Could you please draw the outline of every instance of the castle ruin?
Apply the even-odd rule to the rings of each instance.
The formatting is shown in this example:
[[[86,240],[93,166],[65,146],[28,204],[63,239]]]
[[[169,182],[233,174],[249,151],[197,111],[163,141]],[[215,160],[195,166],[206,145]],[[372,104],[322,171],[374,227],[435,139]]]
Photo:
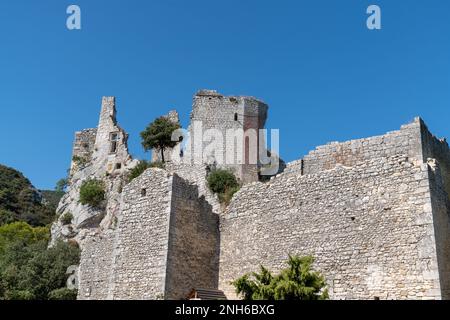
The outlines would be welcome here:
[[[212,163],[208,156],[193,162],[169,161],[164,169],[150,168],[132,182],[127,182],[127,174],[137,163],[127,151],[127,133],[116,124],[115,98],[104,97],[98,128],[76,132],[68,191],[61,201],[58,210],[61,216],[70,212],[73,216],[72,224],[65,225],[59,220],[52,226],[52,239],[71,239],[78,242],[82,250],[79,272],[79,299],[185,299],[193,288],[221,289],[229,299],[237,298],[230,282],[246,273],[257,270],[261,264],[274,271],[282,269],[289,255],[311,255],[315,257],[314,268],[325,275],[331,299],[450,299],[450,150],[446,141],[434,137],[420,118],[386,135],[320,146],[301,159],[281,166],[274,176],[263,181],[260,175],[262,162],[250,163],[245,138],[240,141],[244,151],[237,163],[222,165],[234,173],[243,185],[226,208],[220,204],[216,195],[208,189],[206,179]],[[214,91],[203,90],[195,94],[189,132],[194,133],[194,123],[221,131],[229,129],[263,129],[267,116],[268,106],[260,100],[249,97],[226,97]],[[82,182],[93,177],[105,181],[107,193],[104,207],[98,210],[79,203],[79,192]],[[179,159],[186,156],[179,145],[167,153]],[[178,114],[171,112],[167,117],[178,123]],[[154,159],[158,160],[158,152],[154,151]]]

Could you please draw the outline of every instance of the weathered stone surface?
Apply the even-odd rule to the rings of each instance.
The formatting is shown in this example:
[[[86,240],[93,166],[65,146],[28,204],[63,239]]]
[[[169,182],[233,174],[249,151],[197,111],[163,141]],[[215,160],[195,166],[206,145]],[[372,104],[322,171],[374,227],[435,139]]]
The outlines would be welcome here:
[[[450,150],[446,141],[434,138],[420,118],[398,130],[381,136],[319,146],[302,159],[288,164],[284,171],[267,182],[258,182],[258,166],[247,166],[245,162],[224,166],[234,171],[244,184],[226,209],[220,205],[216,196],[207,188],[206,177],[211,165],[207,156],[198,163],[174,161],[166,164],[166,170],[150,169],[128,184],[124,184],[127,171],[135,165],[126,148],[127,134],[116,125],[114,99],[104,97],[99,127],[76,133],[74,155],[88,159],[84,165],[73,164],[69,191],[60,202],[59,213],[73,212],[73,225],[65,226],[56,222],[52,229],[53,238],[75,238],[82,248],[79,299],[183,299],[194,286],[224,290],[229,299],[235,297],[230,282],[247,272],[255,271],[261,263],[274,271],[281,269],[289,254],[312,254],[317,259],[314,267],[325,275],[333,299],[450,299]],[[205,129],[263,128],[268,107],[254,97],[225,97],[215,91],[203,90],[195,95],[191,122],[201,120]],[[93,177],[101,179],[107,184],[107,197],[104,210],[97,210],[78,204],[79,187],[84,180]],[[111,133],[117,133],[116,150],[111,154]],[[179,154],[178,145],[171,154]],[[192,122],[189,131],[193,133]]]
[[[68,190],[61,200],[57,210],[61,217],[68,212],[73,215],[71,238],[81,230],[85,228],[95,228],[100,226],[107,229],[119,213],[120,201],[120,192],[125,182],[128,170],[136,165],[137,161],[132,159],[128,151],[127,142],[128,136],[123,129],[117,126],[115,102],[114,97],[103,97],[100,118],[98,128],[85,130],[76,133],[75,138]],[[105,183],[106,195],[106,200],[102,208],[94,208],[79,203],[79,195],[81,184],[88,179],[99,179]],[[59,220],[52,225],[52,240],[69,237],[63,231],[63,224]]]

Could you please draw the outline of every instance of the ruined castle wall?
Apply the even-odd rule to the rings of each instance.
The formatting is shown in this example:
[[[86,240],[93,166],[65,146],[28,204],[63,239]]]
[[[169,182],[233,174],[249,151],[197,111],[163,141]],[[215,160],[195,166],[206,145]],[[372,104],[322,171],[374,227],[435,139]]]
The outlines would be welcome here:
[[[450,196],[450,149],[448,144],[445,139],[439,139],[432,135],[424,123],[422,121],[421,126],[422,124],[423,157],[425,162],[429,158],[435,159],[438,161],[443,181],[444,187],[448,195]]]
[[[432,160],[429,172],[430,178],[430,196],[432,205],[435,239],[440,279],[440,283],[443,299],[450,299],[450,208],[450,201],[446,192],[444,182],[442,175],[441,167],[438,162]]]
[[[433,206],[435,233],[442,293],[444,299],[450,299],[450,148],[445,140],[438,139],[431,134],[425,124],[422,124],[423,155],[424,160],[431,159],[432,166],[433,170],[430,170],[430,183],[432,204]]]
[[[402,126],[400,130],[391,132],[381,136],[359,139],[340,143],[336,142],[321,146],[312,151],[301,160],[289,164],[285,171],[297,171],[306,174],[310,174],[334,168],[337,164],[341,164],[345,166],[352,166],[359,162],[372,159],[378,157],[384,157],[399,154],[404,154],[416,159],[422,160],[421,131],[421,122],[418,118],[413,123]]]
[[[218,225],[218,215],[212,212],[212,208],[203,198],[199,198],[198,188],[174,174],[172,182],[172,197],[167,267],[166,290],[166,299],[186,299],[192,288],[217,288],[218,282],[219,242]]]
[[[79,281],[78,300],[104,300],[109,298],[109,292],[111,285],[111,280],[113,268],[113,258],[114,234],[112,231],[108,233],[88,235],[87,237],[83,242],[81,253],[79,269]]]
[[[289,254],[312,255],[316,258],[315,268],[325,274],[332,299],[432,299],[441,297],[429,185],[427,165],[410,159],[405,155],[390,157],[379,157],[364,162],[354,163],[352,168],[338,166],[331,170],[305,175],[295,171],[282,174],[267,183],[257,183],[245,186],[234,197],[227,212],[221,219],[221,244],[219,286],[229,297],[234,297],[234,289],[228,283],[247,272],[256,271],[260,263],[275,272],[283,268]]]
[[[72,155],[74,158],[78,158],[83,159],[88,162],[91,161],[94,150],[96,137],[97,133],[97,129],[96,128],[92,129],[86,129],[75,133],[75,138]]]
[[[164,297],[167,253],[168,249],[171,187],[171,181],[166,171],[158,169],[149,169],[123,189],[122,211],[118,222],[116,244],[116,252],[114,266],[114,283],[112,295],[114,299],[155,299]]]
[[[172,173],[175,173],[184,179],[192,183],[197,185],[198,189],[198,197],[204,197],[207,202],[212,206],[212,212],[219,213],[221,209],[221,206],[217,196],[212,192],[208,188],[206,179],[207,171],[206,165],[203,164],[199,165],[191,165],[170,163],[166,163],[166,170]]]

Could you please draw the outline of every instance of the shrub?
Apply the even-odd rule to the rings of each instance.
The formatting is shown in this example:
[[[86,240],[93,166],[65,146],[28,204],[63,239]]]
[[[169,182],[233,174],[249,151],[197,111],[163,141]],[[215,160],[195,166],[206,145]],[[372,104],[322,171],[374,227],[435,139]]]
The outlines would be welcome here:
[[[84,205],[89,205],[92,207],[99,207],[105,199],[105,190],[104,183],[100,180],[92,179],[84,181],[80,189],[80,203]]]
[[[77,290],[73,289],[64,288],[60,288],[52,291],[48,294],[48,299],[51,300],[76,300],[77,296]]]
[[[208,184],[209,189],[213,192],[217,194],[221,203],[228,204],[233,196],[239,189],[239,185],[234,174],[226,170],[218,169],[211,172],[207,178]]]
[[[262,266],[260,273],[247,274],[231,283],[236,289],[236,293],[242,296],[244,300],[321,300],[328,299],[328,293],[324,278],[320,273],[312,271],[311,267],[314,260],[311,256],[304,257],[290,256],[288,262],[288,268],[282,270],[280,274],[275,276],[271,274],[269,270]]]
[[[226,170],[218,169],[210,173],[208,177],[208,185],[211,191],[215,193],[224,193],[229,189],[238,187],[239,185],[234,175],[230,172]]]
[[[64,214],[61,218],[61,222],[63,225],[67,225],[72,223],[73,217],[72,213],[68,212]]]

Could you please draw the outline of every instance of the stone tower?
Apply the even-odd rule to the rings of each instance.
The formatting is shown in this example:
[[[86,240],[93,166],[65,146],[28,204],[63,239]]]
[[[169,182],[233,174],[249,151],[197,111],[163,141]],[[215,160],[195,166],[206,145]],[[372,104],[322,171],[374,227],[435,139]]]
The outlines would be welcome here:
[[[244,183],[259,181],[260,155],[260,145],[264,145],[260,139],[259,130],[264,128],[267,117],[268,105],[256,98],[244,96],[236,96],[226,97],[213,90],[201,90],[194,97],[190,129],[191,145],[194,163],[201,163],[214,164],[218,167],[230,169]],[[217,144],[214,150],[208,147],[213,140]]]

